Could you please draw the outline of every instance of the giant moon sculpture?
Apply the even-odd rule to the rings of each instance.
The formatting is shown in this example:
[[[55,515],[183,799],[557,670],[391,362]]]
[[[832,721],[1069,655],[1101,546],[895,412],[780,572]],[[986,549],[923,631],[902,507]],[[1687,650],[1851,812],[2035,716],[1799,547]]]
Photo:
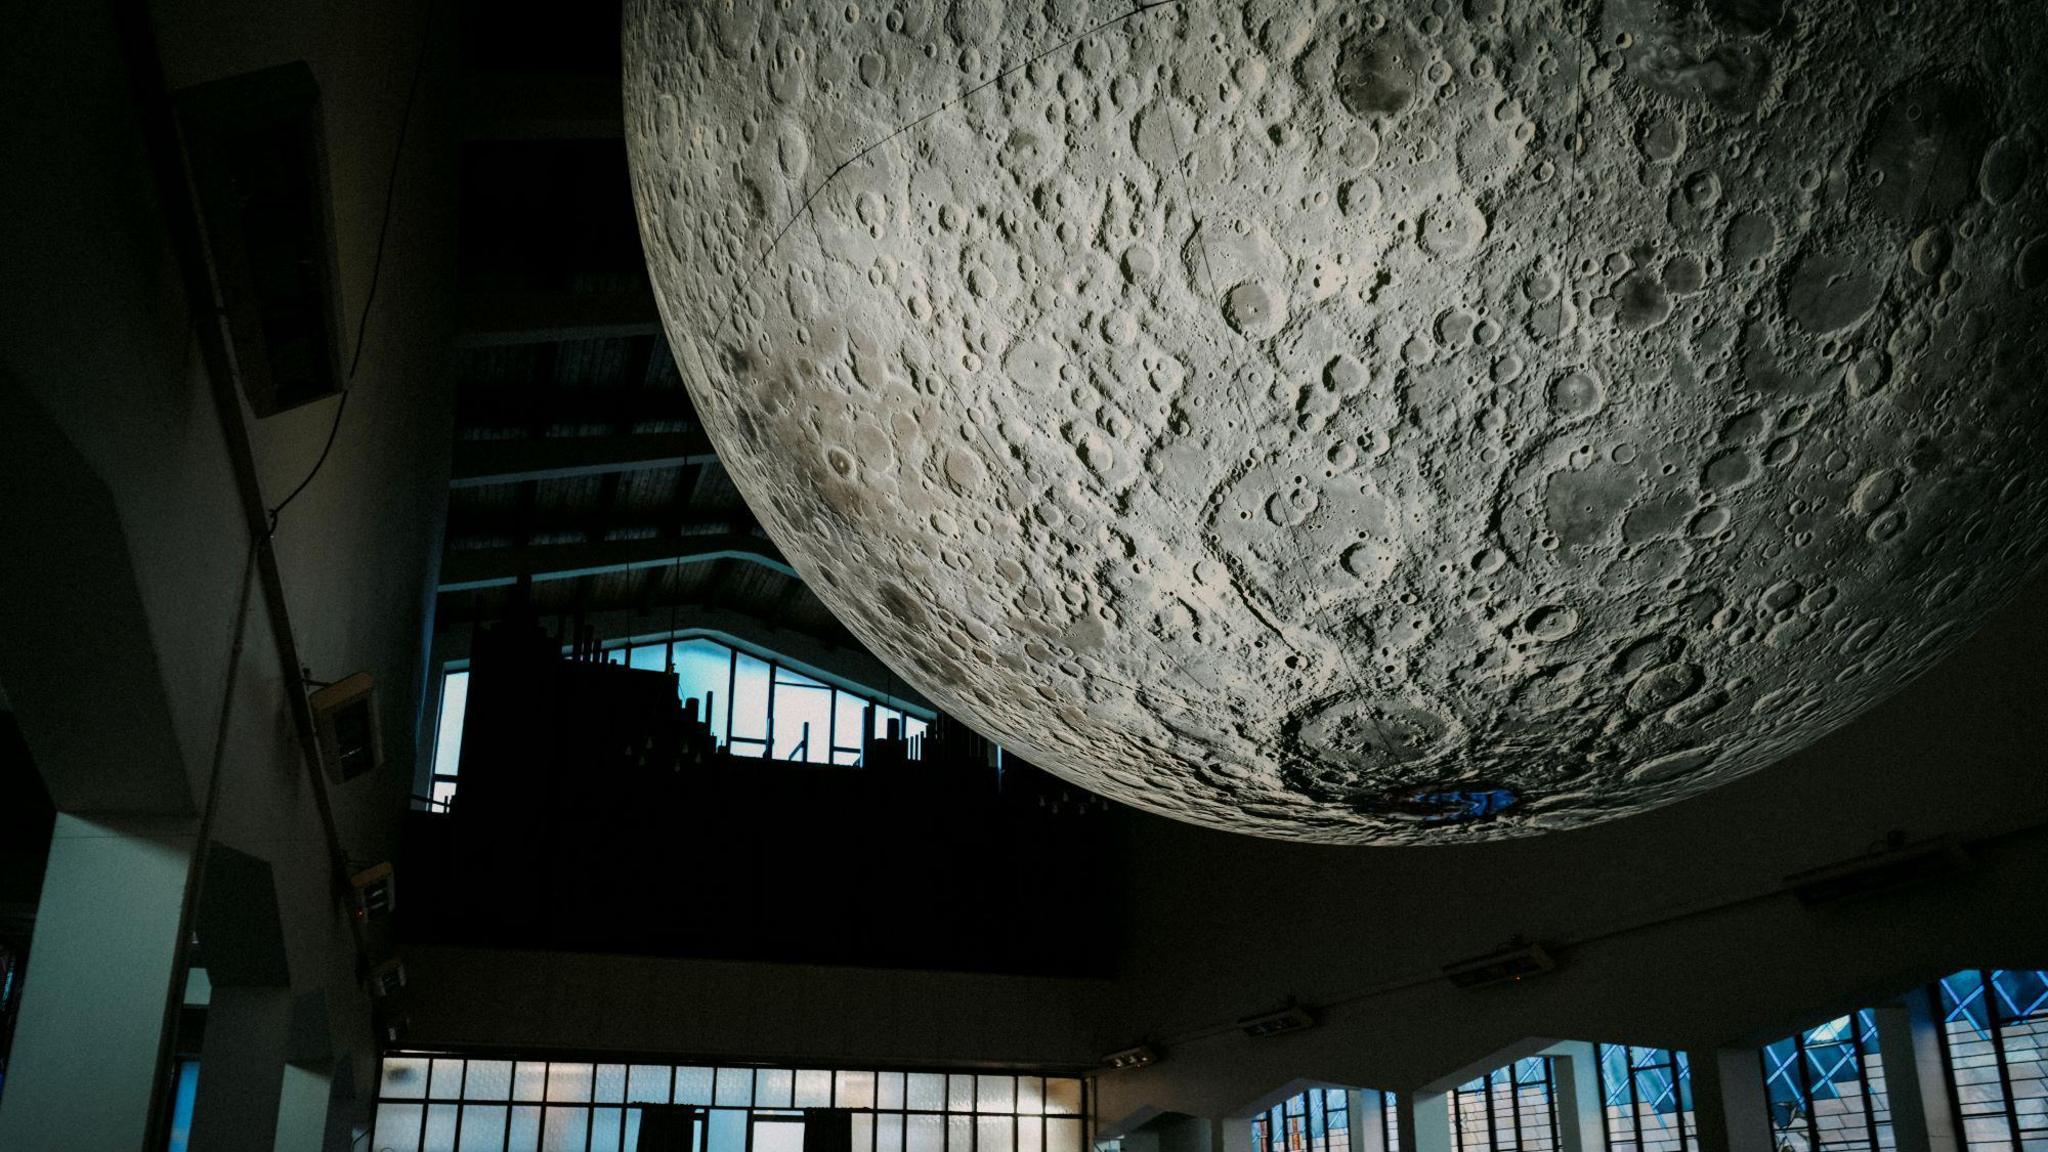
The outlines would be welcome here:
[[[1522,835],[1635,813],[1752,771],[1814,740],[1933,664],[2040,567],[2048,540],[2048,383],[2043,380],[2048,5],[1977,0],[1042,0],[631,0],[625,22],[626,124],[642,235],[672,346],[721,457],[777,544],[845,624],[937,704],[1045,768],[1139,808],[1224,829],[1322,842],[1407,843]]]

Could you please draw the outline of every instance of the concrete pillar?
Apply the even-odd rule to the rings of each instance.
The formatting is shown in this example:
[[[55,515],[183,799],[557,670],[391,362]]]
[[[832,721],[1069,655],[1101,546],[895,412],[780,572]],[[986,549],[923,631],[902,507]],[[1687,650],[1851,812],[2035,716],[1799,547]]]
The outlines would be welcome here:
[[[1558,1125],[1560,1152],[1606,1152],[1606,1130],[1597,1052],[1594,1043],[1571,1041],[1553,1045],[1543,1053],[1551,1059],[1554,1100]]]
[[[272,1152],[277,1137],[294,1000],[288,989],[272,987],[216,987],[209,1003],[200,1065],[201,1071],[189,1146],[192,1152]]]
[[[1227,1118],[1214,1121],[1205,1121],[1212,1133],[1211,1146],[1215,1152],[1253,1152],[1251,1122],[1249,1118]],[[1163,1141],[1161,1152],[1170,1152]]]
[[[60,813],[56,822],[32,943],[34,962],[26,974],[6,1092],[0,1100],[0,1147],[13,1152],[139,1148],[145,1143],[178,942],[178,927],[196,834],[191,820],[96,820]]]
[[[1349,1129],[1349,1146],[1352,1152],[1387,1152],[1383,1094],[1379,1091],[1350,1089],[1345,1092]]]
[[[1879,1051],[1898,1152],[1958,1152],[1959,1147],[1940,1032],[1939,1009],[1928,989],[1922,987],[1894,1004],[1874,1008]]]
[[[1715,1049],[1690,1052],[1691,1083],[1701,1152],[1774,1152],[1769,1110],[1759,1053],[1754,1049]]]
[[[325,1145],[331,1089],[329,1076],[326,1072],[289,1064],[283,1068],[273,1152],[321,1152]]]
[[[1447,1092],[1403,1092],[1397,1096],[1398,1130],[1402,1152],[1452,1152],[1453,1146]]]

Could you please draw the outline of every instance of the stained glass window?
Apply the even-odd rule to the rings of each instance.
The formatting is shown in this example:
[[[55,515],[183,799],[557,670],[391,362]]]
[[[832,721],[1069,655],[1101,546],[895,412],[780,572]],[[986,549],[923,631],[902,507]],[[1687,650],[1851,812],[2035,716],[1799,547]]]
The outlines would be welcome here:
[[[1318,1088],[1293,1096],[1251,1120],[1254,1152],[1349,1152],[1351,1147],[1347,1096],[1343,1089]]]
[[[1609,1152],[1689,1152],[1699,1144],[1692,1100],[1689,1060],[1684,1051],[1603,1044],[1597,1047]]]
[[[1966,1152],[2048,1152],[2048,970],[1970,970],[1958,972],[1939,981],[1935,991],[1942,1017],[1942,1040],[1961,1140]]]
[[[1448,1103],[1455,1152],[1554,1152],[1558,1147],[1557,1119],[1554,1105],[1553,1072],[1549,1057],[1529,1057],[1493,1071],[1451,1091]]]
[[[1878,1052],[1874,1013],[1864,1009],[1764,1047],[1762,1061],[1774,1140],[1781,1152],[1883,1152],[1895,1147],[1882,1065]]]

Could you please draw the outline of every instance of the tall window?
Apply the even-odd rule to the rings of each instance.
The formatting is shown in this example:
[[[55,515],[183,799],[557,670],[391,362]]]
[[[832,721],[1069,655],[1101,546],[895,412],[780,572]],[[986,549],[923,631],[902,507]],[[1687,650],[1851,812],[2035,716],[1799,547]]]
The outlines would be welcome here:
[[[1941,979],[1936,990],[1943,1017],[1942,1037],[1951,1088],[1966,1152],[2037,1152],[2048,1147],[2048,970],[1969,970]]]
[[[1382,1091],[1381,1096],[1381,1112],[1385,1152],[1400,1152],[1401,1147],[1397,1098],[1395,1093]]]
[[[1699,1146],[1692,1101],[1689,1061],[1684,1051],[1602,1044],[1597,1047],[1609,1152],[1689,1152]]]
[[[1761,1056],[1776,1145],[1785,1152],[1877,1152],[1895,1147],[1873,1013],[1866,1009],[1766,1046]]]
[[[1030,1075],[513,1061],[393,1055],[383,1061],[373,1148],[412,1152],[630,1152],[637,1146],[642,1104],[677,1104],[699,1109],[698,1152],[801,1152],[803,1108],[835,1108],[851,1111],[852,1152],[1083,1152],[1084,1087],[1079,1079]]]
[[[1344,1089],[1313,1089],[1290,1098],[1252,1120],[1254,1152],[1349,1152],[1351,1147],[1347,1098]]]
[[[700,636],[635,643],[622,642],[605,649],[606,661],[657,672],[668,668],[671,658],[678,678],[678,697],[708,721],[713,738],[735,755],[858,767],[863,753],[863,718],[872,708],[869,731],[877,738],[888,736],[892,722],[902,738],[916,741],[927,731],[927,717],[885,703],[884,693],[855,691],[801,673],[782,662]],[[432,799],[436,807],[446,807],[457,789],[461,735],[466,716],[469,672],[451,669],[443,678],[434,757]]]
[[[1554,1152],[1558,1145],[1551,1062],[1547,1057],[1529,1057],[1498,1069],[1453,1090],[1449,1100],[1453,1145],[1457,1152]]]

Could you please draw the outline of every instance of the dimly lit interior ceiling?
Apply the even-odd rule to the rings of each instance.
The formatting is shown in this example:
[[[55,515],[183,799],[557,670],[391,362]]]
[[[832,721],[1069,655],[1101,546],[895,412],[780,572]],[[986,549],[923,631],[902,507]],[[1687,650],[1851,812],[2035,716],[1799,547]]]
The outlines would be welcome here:
[[[8,285],[7,312],[35,320],[0,384],[10,449],[0,472],[32,501],[0,504],[10,546],[0,656],[26,750],[60,813],[192,817],[217,729],[230,755],[220,842],[272,862],[295,983],[329,990],[337,1048],[358,1048],[358,1084],[372,1084],[368,1021],[400,1019],[415,1048],[832,1067],[1005,1067],[1090,1072],[1090,1107],[1106,1127],[1168,1111],[1230,1117],[1301,1081],[1414,1089],[1546,1039],[1570,1037],[1691,1048],[1752,1045],[1972,965],[2048,968],[2048,835],[2047,586],[2036,580],[1935,670],[1815,744],[1710,792],[1594,826],[1498,843],[1379,847],[1279,843],[1109,806],[1104,860],[1042,891],[1036,873],[1000,876],[1004,897],[1053,909],[1051,934],[1093,963],[1036,970],[901,959],[850,964],[698,946],[610,950],[522,940],[405,942],[403,1012],[372,1008],[347,931],[334,917],[330,847],[419,876],[428,862],[398,854],[407,795],[430,749],[439,664],[527,598],[557,640],[579,622],[614,638],[706,626],[772,650],[791,637],[866,660],[859,642],[800,578],[740,497],[683,388],[640,253],[620,110],[620,13],[613,7],[456,4],[441,13],[396,201],[394,240],[364,369],[326,469],[275,533],[296,639],[314,678],[374,668],[383,694],[387,771],[335,789],[340,844],[322,837],[296,767],[302,755],[277,705],[293,676],[256,613],[230,725],[219,695],[246,532],[158,225],[155,205],[115,35],[45,37],[50,64],[26,74],[53,109],[91,129],[26,136],[52,177],[10,188],[0,227],[35,287]],[[350,310],[364,302],[417,14],[351,7],[337,29],[305,33],[298,6],[267,7],[245,28],[162,4],[166,62],[180,85],[314,55],[327,103],[340,273]],[[841,851],[897,873],[852,893],[835,862],[773,873],[828,912],[792,925],[758,874],[624,872],[587,878],[630,917],[643,884],[695,915],[694,886],[728,885],[773,930],[860,942],[869,902],[943,932],[983,890],[943,842],[913,835],[876,852],[854,830]],[[273,499],[304,477],[331,426],[325,403],[253,421],[261,486]],[[1499,988],[1455,988],[1444,967],[1523,943],[1546,946],[1558,968]],[[1799,878],[1816,869],[1901,862],[1907,883],[1835,902],[1802,900]],[[775,808],[634,814],[637,846],[696,835],[704,822],[772,829]],[[1292,1002],[1313,1009],[1314,1027],[1285,1036],[1248,1037],[1236,1021]],[[504,904],[586,876],[535,878],[519,866],[479,877]],[[1165,1056],[1154,1066],[1106,1070],[1104,1056],[1143,1042]],[[1100,934],[1062,917],[1084,902],[1114,915]],[[592,820],[574,844],[601,844],[613,826]],[[182,876],[143,894],[175,905]],[[49,1051],[71,1044],[76,1028],[46,1033]]]

